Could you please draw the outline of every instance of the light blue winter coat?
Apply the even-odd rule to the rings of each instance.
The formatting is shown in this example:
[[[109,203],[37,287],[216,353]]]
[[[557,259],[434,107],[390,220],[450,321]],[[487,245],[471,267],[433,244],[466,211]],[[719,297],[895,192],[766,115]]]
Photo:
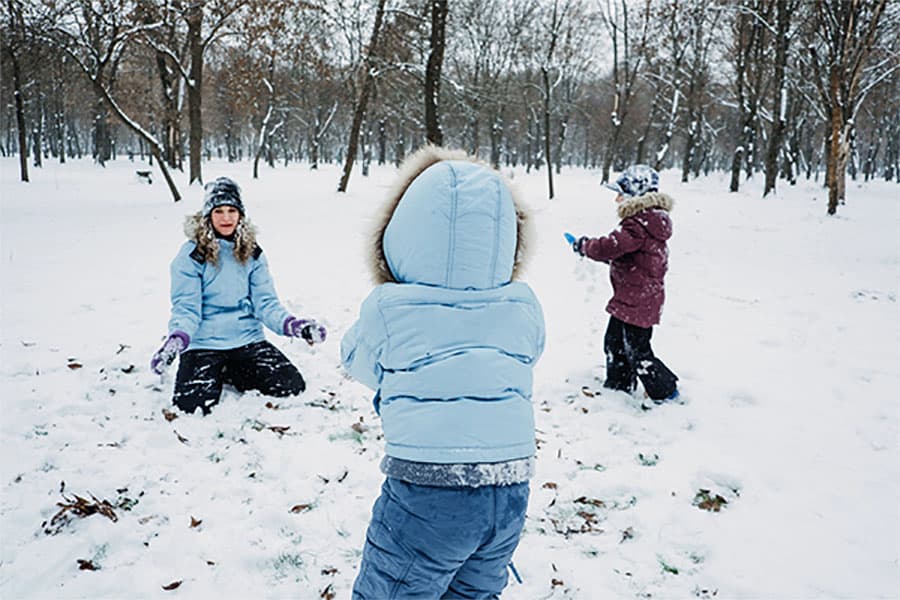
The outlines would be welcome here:
[[[195,252],[196,242],[191,240],[184,244],[171,264],[171,294],[172,308],[169,331],[182,330],[190,336],[189,349],[230,349],[265,340],[262,324],[278,334],[283,334],[283,324],[289,314],[281,304],[276,293],[265,256],[259,249],[243,265],[233,256],[234,242],[219,238],[219,264],[215,266],[203,260],[200,252]]]
[[[533,456],[535,448],[532,400],[532,370],[544,347],[544,324],[541,306],[528,285],[510,281],[523,247],[517,210],[508,187],[494,170],[465,160],[441,160],[446,151],[429,148],[412,157],[377,247],[384,253],[376,259],[389,282],[375,288],[362,305],[359,319],[341,340],[342,361],[352,376],[376,391],[375,405],[382,419],[387,456],[418,462],[443,463],[501,462]]]

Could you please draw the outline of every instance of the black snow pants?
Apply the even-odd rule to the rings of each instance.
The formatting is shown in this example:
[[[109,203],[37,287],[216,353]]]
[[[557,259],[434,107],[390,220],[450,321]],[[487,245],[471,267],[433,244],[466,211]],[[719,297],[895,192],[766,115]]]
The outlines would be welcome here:
[[[606,358],[606,379],[603,385],[608,388],[630,392],[636,389],[639,378],[648,396],[654,400],[666,399],[676,391],[678,378],[653,352],[650,343],[653,328],[644,328],[626,323],[611,315],[604,339],[604,347]]]
[[[184,412],[192,413],[199,407],[204,414],[209,414],[210,408],[219,401],[223,384],[231,384],[239,391],[257,390],[267,396],[283,397],[298,394],[305,390],[305,383],[298,369],[288,360],[286,356],[268,341],[262,341],[233,349],[225,350],[189,350],[181,354],[174,390],[173,403]]]

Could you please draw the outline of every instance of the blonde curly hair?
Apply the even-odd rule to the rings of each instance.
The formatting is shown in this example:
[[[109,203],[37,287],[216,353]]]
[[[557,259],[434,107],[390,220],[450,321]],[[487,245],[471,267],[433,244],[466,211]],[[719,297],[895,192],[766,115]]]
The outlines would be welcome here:
[[[201,211],[187,217],[184,226],[185,235],[196,243],[199,250],[207,262],[216,267],[219,263],[219,245],[216,241],[216,233],[209,217],[204,217]],[[240,264],[245,264],[253,255],[257,245],[256,236],[256,228],[246,217],[242,216],[235,230],[233,255]]]

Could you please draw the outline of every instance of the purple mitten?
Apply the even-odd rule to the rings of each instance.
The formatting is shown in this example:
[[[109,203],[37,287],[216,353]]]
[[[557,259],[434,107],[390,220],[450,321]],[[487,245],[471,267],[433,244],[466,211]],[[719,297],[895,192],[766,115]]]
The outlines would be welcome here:
[[[186,348],[190,342],[190,338],[184,331],[176,330],[169,335],[161,348],[152,357],[150,363],[151,370],[158,375],[162,375],[178,354]]]
[[[283,328],[285,335],[292,337],[300,337],[311,345],[324,342],[326,335],[326,330],[324,326],[318,323],[313,319],[301,319],[291,316],[285,320]]]

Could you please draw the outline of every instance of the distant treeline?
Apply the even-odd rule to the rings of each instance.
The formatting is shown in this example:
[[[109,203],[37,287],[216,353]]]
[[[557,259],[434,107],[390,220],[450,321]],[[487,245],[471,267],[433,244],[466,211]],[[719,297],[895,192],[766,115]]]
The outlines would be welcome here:
[[[149,156],[162,171],[176,199],[180,196],[168,172],[177,168],[202,181],[203,158],[253,159],[255,176],[260,164],[343,162],[341,189],[346,189],[353,166],[397,162],[426,141],[465,149],[494,164],[546,170],[549,196],[553,197],[553,175],[568,165],[597,168],[605,179],[631,162],[681,170],[683,181],[714,170],[731,172],[729,189],[736,191],[748,176],[765,178],[765,194],[800,177],[821,179],[830,188],[829,213],[844,200],[844,177],[900,179],[900,3],[873,0],[312,0],[3,0],[2,60],[4,111],[0,123],[0,153],[19,156],[23,181],[44,161],[89,156],[101,164],[121,156]]]

